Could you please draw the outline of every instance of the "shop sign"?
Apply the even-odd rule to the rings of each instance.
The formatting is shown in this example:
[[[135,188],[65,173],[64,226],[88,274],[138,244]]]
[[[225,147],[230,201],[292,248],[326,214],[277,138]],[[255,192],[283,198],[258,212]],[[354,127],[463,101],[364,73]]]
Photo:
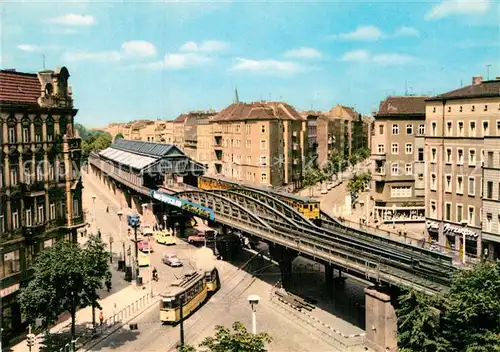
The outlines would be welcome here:
[[[19,282],[10,286],[0,290],[0,297],[5,297],[19,290],[20,286]]]
[[[469,228],[464,227],[460,227],[451,224],[445,223],[443,229],[445,234],[448,235],[465,235],[471,237],[477,238],[478,234],[473,230]],[[427,229],[430,231],[435,231],[435,232],[439,231],[439,223],[437,222],[428,220],[427,223]]]

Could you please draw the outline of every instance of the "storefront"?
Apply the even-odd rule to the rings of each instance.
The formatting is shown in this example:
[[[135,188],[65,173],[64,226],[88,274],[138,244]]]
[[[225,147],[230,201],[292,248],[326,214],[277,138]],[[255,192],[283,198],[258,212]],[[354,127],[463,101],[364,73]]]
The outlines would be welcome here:
[[[374,215],[375,219],[384,223],[400,223],[421,222],[425,222],[425,207],[402,207],[394,206],[390,207],[380,206],[374,206]]]
[[[466,254],[469,255],[476,256],[477,252],[477,243],[481,229],[472,227],[469,227],[443,222],[443,234],[445,238],[445,247],[450,250],[459,250],[462,254],[462,245],[464,234],[466,239]],[[439,232],[440,222],[432,220],[427,220],[426,224],[429,236],[433,242],[439,243]]]

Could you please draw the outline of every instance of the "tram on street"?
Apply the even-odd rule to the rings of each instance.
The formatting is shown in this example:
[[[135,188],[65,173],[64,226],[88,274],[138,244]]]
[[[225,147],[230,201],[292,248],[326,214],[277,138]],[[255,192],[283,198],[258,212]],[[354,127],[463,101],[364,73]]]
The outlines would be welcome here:
[[[215,267],[211,270],[205,271],[196,271],[186,274],[180,279],[168,285],[166,291],[161,295],[160,306],[160,319],[163,324],[177,324],[181,319],[181,308],[182,310],[182,317],[186,318],[211,297],[220,287],[220,278],[217,270]]]

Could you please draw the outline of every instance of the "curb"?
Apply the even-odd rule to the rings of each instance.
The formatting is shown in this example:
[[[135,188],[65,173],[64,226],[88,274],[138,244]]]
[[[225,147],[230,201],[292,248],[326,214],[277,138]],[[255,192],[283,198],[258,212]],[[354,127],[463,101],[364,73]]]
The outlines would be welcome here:
[[[283,303],[302,313],[309,318],[322,325],[337,334],[344,338],[350,338],[361,337],[365,336],[365,333],[359,333],[355,334],[347,335],[327,324],[323,322],[317,318],[305,312],[299,307],[289,303],[284,300],[281,297],[277,296],[278,300]]]
[[[117,323],[108,331],[106,333],[102,334],[100,338],[94,341],[88,343],[88,346],[83,346],[77,350],[80,351],[91,351],[91,349],[106,339],[131,321],[135,319],[141,315],[147,310],[157,303],[160,298],[158,295],[153,296],[151,304],[147,305],[143,310],[132,316],[128,319],[122,322]]]

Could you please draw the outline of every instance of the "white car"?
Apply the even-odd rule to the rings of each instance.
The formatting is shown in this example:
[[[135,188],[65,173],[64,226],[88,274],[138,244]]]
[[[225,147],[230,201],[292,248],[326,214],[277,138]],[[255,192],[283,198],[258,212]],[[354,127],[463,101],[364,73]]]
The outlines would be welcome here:
[[[182,261],[178,258],[176,254],[168,253],[170,254],[165,254],[162,259],[163,263],[172,267],[179,267],[183,266],[183,265]]]

